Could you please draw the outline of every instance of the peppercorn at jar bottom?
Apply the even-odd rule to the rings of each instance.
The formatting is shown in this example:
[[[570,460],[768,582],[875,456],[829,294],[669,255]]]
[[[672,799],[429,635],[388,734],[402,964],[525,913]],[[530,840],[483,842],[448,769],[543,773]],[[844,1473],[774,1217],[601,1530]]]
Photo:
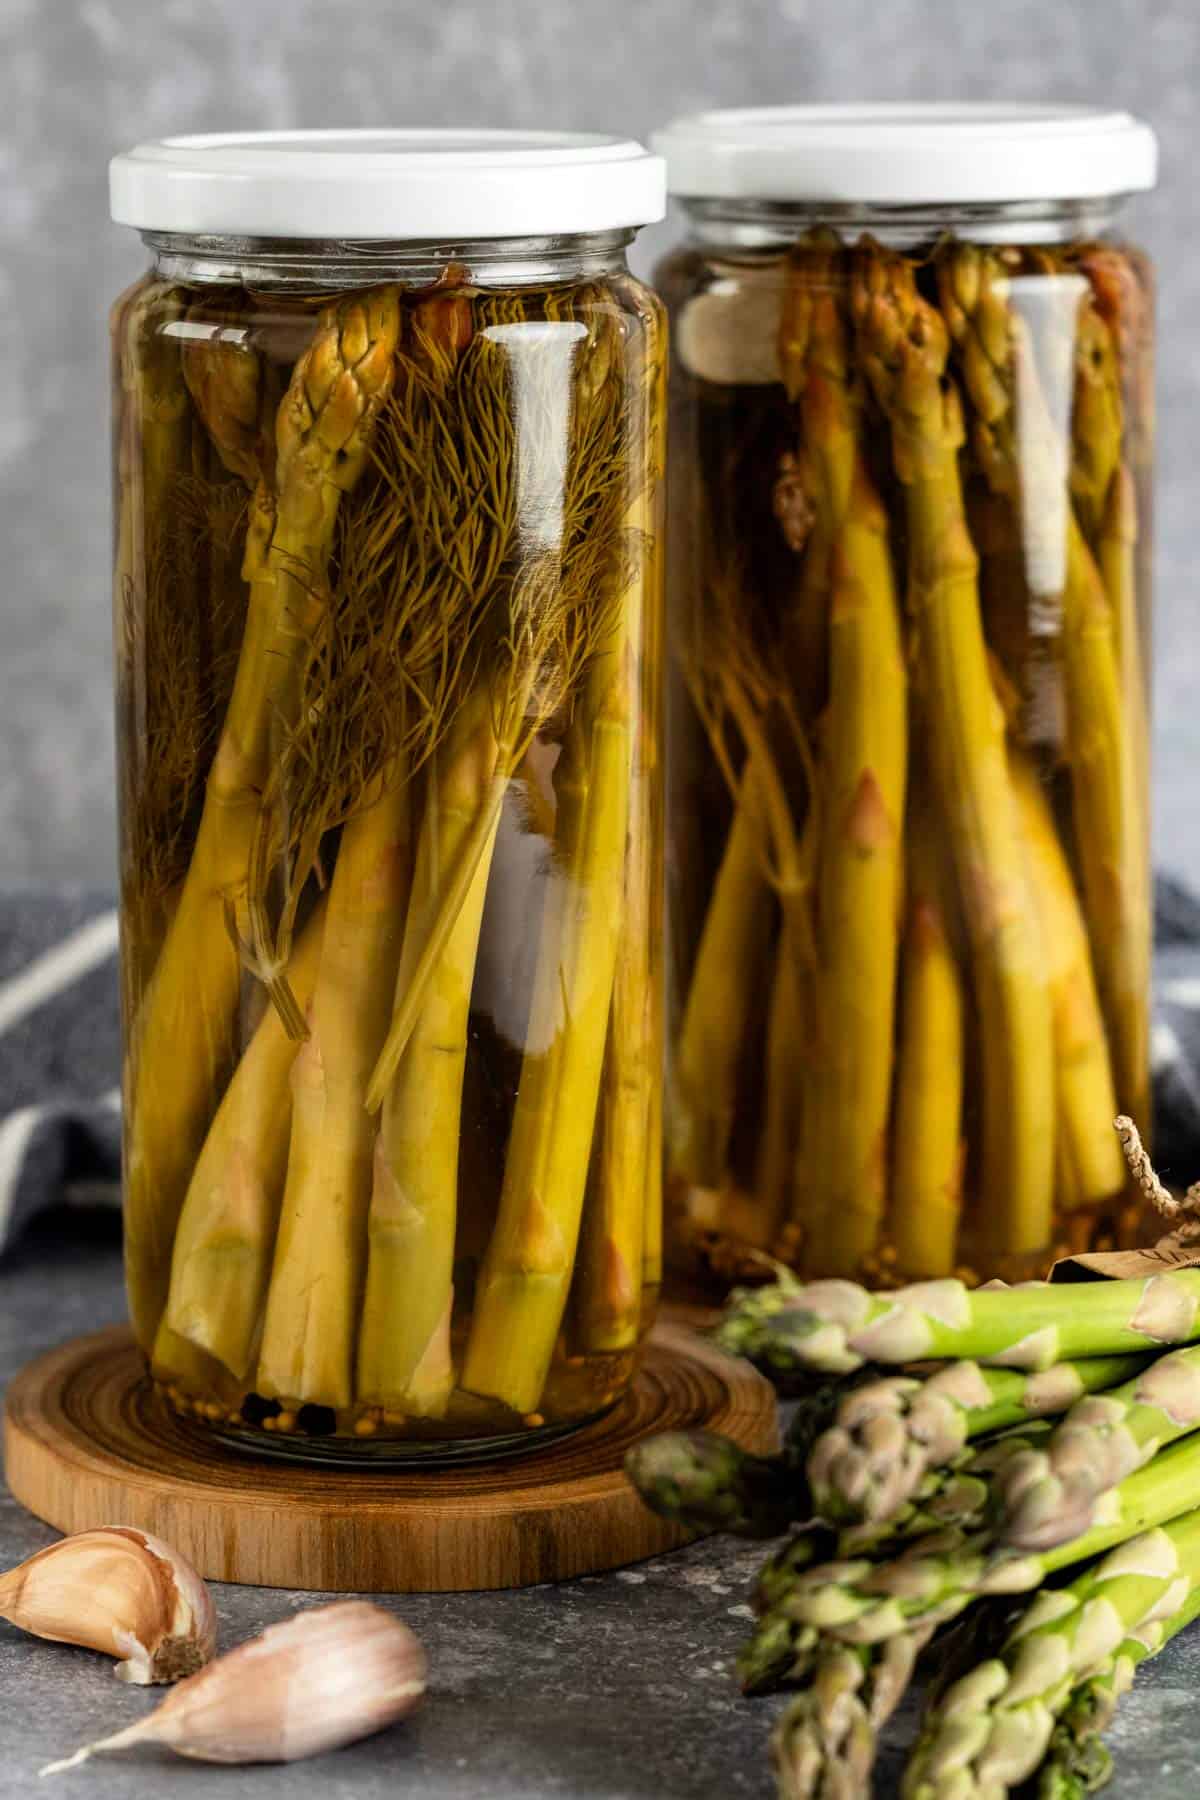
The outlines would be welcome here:
[[[1132,1217],[1114,1115],[1147,1119],[1150,949],[1147,704],[1151,399],[1149,275],[1141,255],[1109,240],[980,243],[952,232],[899,243],[818,228],[761,249],[719,243],[719,223],[658,272],[673,319],[671,612],[677,656],[670,789],[674,1009],[668,1134],[669,1214],[677,1258],[722,1279],[764,1268],[764,1252],[813,1275],[1014,1277],[1042,1271],[1054,1250],[1100,1247],[1121,1237]]]
[[[658,521],[663,333],[656,301],[623,272],[519,286],[486,285],[452,263],[436,276],[311,298],[280,285],[150,275],[119,302],[112,319],[119,408],[116,607],[126,1079],[126,1251],[131,1317],[157,1383],[177,1410],[240,1440],[502,1447],[595,1416],[629,1383],[659,1285],[658,1048]]]

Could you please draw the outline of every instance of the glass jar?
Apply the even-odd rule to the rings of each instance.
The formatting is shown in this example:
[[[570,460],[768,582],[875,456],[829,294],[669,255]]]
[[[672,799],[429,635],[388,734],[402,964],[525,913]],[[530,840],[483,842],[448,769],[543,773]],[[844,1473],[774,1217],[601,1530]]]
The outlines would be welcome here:
[[[1154,183],[1154,136],[1123,114],[939,107],[792,109],[683,119],[658,137],[689,236],[658,272],[672,322],[672,444],[668,590],[673,654],[670,712],[668,1232],[676,1261],[725,1280],[779,1257],[810,1276],[986,1278],[1040,1273],[1054,1252],[1109,1243],[1128,1223],[1125,1169],[1112,1121],[1119,1110],[1147,1122],[1151,923],[1147,806],[1153,297],[1147,259],[1113,231],[1120,196]]]
[[[636,226],[663,213],[663,165],[633,144],[552,134],[399,134],[176,140],[136,151],[113,164],[113,217],[144,232],[152,267],[112,311],[117,515],[115,601],[124,1011],[126,1258],[131,1319],[156,1381],[177,1409],[240,1444],[324,1457],[474,1455],[527,1446],[603,1411],[628,1385],[659,1286],[661,1159],[652,1155],[661,1060],[660,505],[666,339],[660,303],[629,275],[624,254]]]

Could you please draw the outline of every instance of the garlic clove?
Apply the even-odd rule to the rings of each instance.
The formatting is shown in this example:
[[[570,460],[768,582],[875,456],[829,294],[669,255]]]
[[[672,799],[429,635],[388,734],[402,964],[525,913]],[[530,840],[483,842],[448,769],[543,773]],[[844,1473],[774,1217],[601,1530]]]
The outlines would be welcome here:
[[[426,1692],[427,1664],[423,1647],[408,1627],[376,1604],[347,1600],[307,1612],[274,1626],[179,1684],[153,1713],[121,1732],[86,1747],[41,1771],[48,1775],[79,1765],[92,1755],[149,1743],[166,1745],[180,1755],[202,1761],[231,1764],[291,1762],[332,1750],[376,1733],[416,1710]]]
[[[785,289],[778,267],[714,262],[710,268],[710,285],[681,309],[674,329],[677,359],[688,372],[716,385],[772,385],[782,382],[778,349]]]
[[[89,1648],[118,1657],[117,1678],[140,1685],[172,1682],[195,1673],[214,1657],[216,1642],[216,1618],[211,1596],[195,1570],[166,1543],[140,1530],[108,1526],[62,1539],[0,1578],[0,1617],[35,1636]]]

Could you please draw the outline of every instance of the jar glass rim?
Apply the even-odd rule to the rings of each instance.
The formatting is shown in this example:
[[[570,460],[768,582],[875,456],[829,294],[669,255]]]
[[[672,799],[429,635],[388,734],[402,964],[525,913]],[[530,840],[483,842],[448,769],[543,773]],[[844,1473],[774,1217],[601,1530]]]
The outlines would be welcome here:
[[[814,228],[831,228],[849,243],[865,235],[898,249],[926,245],[950,235],[990,244],[1052,244],[1080,238],[1102,237],[1112,230],[1118,213],[1128,195],[1079,200],[1062,198],[1032,202],[947,202],[884,204],[865,201],[843,202],[789,201],[739,197],[679,196],[678,203],[690,237],[699,243],[748,251],[769,251],[788,246]]]
[[[222,233],[195,234],[144,230],[141,236],[153,255],[156,269],[164,279],[199,284],[233,284],[305,292],[337,292],[396,279],[412,287],[443,278],[448,267],[459,266],[470,286],[517,285],[570,281],[627,269],[626,252],[636,233],[632,226],[601,232],[494,237],[489,235],[452,240],[246,237]]]

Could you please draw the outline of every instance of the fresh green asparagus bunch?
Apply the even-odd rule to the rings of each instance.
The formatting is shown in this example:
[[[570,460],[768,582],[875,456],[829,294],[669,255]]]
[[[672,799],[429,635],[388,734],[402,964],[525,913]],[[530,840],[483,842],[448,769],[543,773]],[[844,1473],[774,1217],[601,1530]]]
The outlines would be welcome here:
[[[780,1535],[794,1524],[811,1521],[817,1510],[810,1487],[811,1460],[815,1446],[822,1440],[847,1400],[847,1384],[816,1377],[809,1380],[789,1422],[781,1451],[774,1457],[755,1457],[727,1438],[705,1430],[667,1432],[633,1447],[626,1461],[626,1474],[651,1511],[695,1531],[726,1531],[738,1536],[761,1539]]]
[[[828,1280],[802,1284],[789,1277],[767,1288],[735,1290],[717,1333],[718,1342],[731,1353],[743,1355],[770,1376],[794,1377],[804,1372],[848,1375],[867,1364],[904,1365],[931,1359],[972,1359],[982,1364],[1037,1373],[1063,1360],[1118,1353],[1147,1352],[1200,1339],[1200,1269],[1175,1269],[1146,1278],[1054,1286],[1043,1282],[972,1289],[956,1278],[919,1283],[892,1292],[874,1293],[851,1281]]]
[[[1085,1530],[1095,1516],[1100,1500],[1129,1474],[1153,1460],[1161,1448],[1200,1426],[1200,1347],[1161,1356],[1123,1384],[1103,1393],[1094,1392],[1071,1408],[1045,1445],[1014,1460],[1005,1470],[998,1487],[1001,1536],[1016,1549],[1046,1549]]]
[[[843,1645],[830,1646],[818,1660],[810,1684],[789,1703],[772,1733],[771,1752],[781,1800],[806,1800],[817,1794],[825,1800],[851,1800],[869,1790],[877,1735],[907,1688],[924,1639],[919,1635],[893,1639],[882,1656]]]
[[[972,1361],[952,1362],[927,1379],[896,1375],[860,1386],[842,1399],[833,1424],[816,1443],[808,1465],[817,1512],[828,1518],[888,1520],[915,1491],[927,1470],[948,1465],[966,1442],[1035,1418],[1062,1413],[1075,1402],[1135,1375],[1146,1365],[1145,1357],[1099,1356],[1060,1364],[1030,1375],[1014,1369],[987,1369]]]
[[[1033,1593],[1049,1575],[1111,1548],[1151,1526],[1167,1522],[1193,1505],[1200,1480],[1200,1438],[1193,1436],[1167,1449],[1111,1492],[1090,1529],[1042,1553],[1020,1553],[1001,1543],[991,1522],[974,1530],[933,1533],[911,1545],[896,1559],[877,1561],[864,1557],[831,1562],[804,1573],[780,1609],[787,1618],[849,1643],[873,1644],[919,1626],[936,1626],[955,1618],[979,1595]]]
[[[964,1522],[981,1523],[985,1509],[999,1506],[991,1487],[996,1470],[1019,1457],[1025,1462],[1048,1447],[1050,1426],[1038,1415],[1065,1410],[1073,1393],[1089,1393],[1118,1379],[1142,1359],[1113,1357],[1060,1365],[1038,1377],[992,1371],[994,1404],[958,1410],[962,1435],[950,1430],[931,1447],[915,1440],[910,1460],[924,1459],[909,1481],[889,1483],[889,1503],[856,1510],[848,1480],[838,1485],[833,1449],[847,1432],[847,1421],[868,1420],[893,1387],[905,1389],[912,1420],[938,1411],[955,1366],[928,1378],[869,1383],[842,1394],[825,1384],[797,1404],[780,1453],[769,1457],[756,1456],[727,1438],[704,1429],[661,1433],[634,1446],[626,1460],[626,1474],[651,1511],[695,1531],[723,1531],[746,1538],[770,1538],[803,1524],[806,1561],[812,1562],[813,1521],[833,1554],[853,1555]],[[864,1433],[864,1461],[875,1455],[869,1425]],[[959,1365],[981,1383],[981,1392],[989,1383],[975,1365]],[[924,1409],[920,1394],[935,1389]],[[975,1430],[971,1449],[965,1443],[968,1429]],[[880,1452],[879,1483],[885,1477]]]
[[[1168,1618],[1155,1620],[1130,1633],[1104,1668],[1077,1682],[1060,1714],[1038,1774],[1037,1800],[1077,1800],[1105,1785],[1112,1775],[1112,1758],[1099,1735],[1109,1728],[1121,1698],[1127,1693],[1141,1664],[1159,1653],[1176,1635],[1200,1616],[1200,1589],[1193,1586],[1180,1609]]]
[[[1050,1749],[1059,1717],[1077,1702],[1079,1685],[1114,1679],[1127,1642],[1140,1633],[1147,1652],[1164,1638],[1161,1628],[1195,1607],[1200,1571],[1200,1510],[1194,1509],[1167,1525],[1128,1540],[1064,1588],[1043,1590],[1024,1613],[998,1658],[983,1662],[950,1686],[928,1710],[903,1783],[905,1800],[970,1800],[1004,1793],[1033,1777]]]
[[[1019,1787],[1026,1800],[1074,1800],[1105,1778],[1109,1758],[1099,1738],[1137,1667],[1200,1611],[1200,1271],[1158,1263],[1144,1278],[973,1290],[950,1280],[879,1294],[840,1280],[803,1285],[786,1272],[774,1284],[733,1294],[715,1336],[725,1348],[745,1353],[787,1393],[801,1392],[781,1452],[765,1459],[706,1433],[676,1433],[641,1446],[629,1460],[630,1477],[653,1510],[693,1529],[776,1537],[754,1588],[755,1626],[738,1659],[739,1680],[748,1695],[789,1691],[771,1743],[782,1800],[849,1800],[868,1791],[879,1736],[924,1656],[942,1675],[905,1777],[904,1800],[996,1800]]]

